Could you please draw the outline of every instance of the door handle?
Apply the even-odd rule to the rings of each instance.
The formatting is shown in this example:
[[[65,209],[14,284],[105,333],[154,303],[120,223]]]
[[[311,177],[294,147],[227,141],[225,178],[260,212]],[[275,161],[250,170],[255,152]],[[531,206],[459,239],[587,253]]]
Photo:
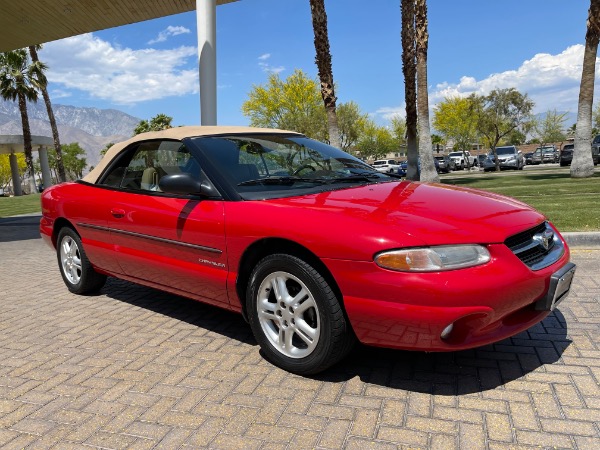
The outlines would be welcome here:
[[[125,215],[125,211],[121,209],[113,209],[115,208],[111,209],[111,214],[116,218],[123,218]]]

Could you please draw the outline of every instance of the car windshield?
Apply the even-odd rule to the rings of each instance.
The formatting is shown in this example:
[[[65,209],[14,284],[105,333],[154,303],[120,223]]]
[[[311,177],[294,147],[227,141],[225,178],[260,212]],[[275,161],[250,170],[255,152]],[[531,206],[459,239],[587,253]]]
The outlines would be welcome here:
[[[514,148],[512,147],[497,147],[496,149],[496,153],[499,155],[507,155],[514,154],[515,152]]]
[[[452,152],[448,154],[450,155],[448,156],[453,157],[458,157],[463,156],[463,152]]]
[[[386,165],[389,163],[386,161],[376,161],[372,164],[375,166],[380,165]]]
[[[277,134],[249,134],[192,138],[191,142],[197,145],[224,182],[228,184],[244,199],[259,199],[283,197],[334,190],[358,184],[397,181],[398,177],[378,172],[362,161],[334,147],[302,136]]]

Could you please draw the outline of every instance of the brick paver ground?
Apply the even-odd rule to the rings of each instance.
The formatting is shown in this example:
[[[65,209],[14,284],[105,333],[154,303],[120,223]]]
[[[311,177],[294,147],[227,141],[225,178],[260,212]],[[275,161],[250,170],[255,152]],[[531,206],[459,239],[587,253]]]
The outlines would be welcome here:
[[[53,252],[32,232],[36,220],[25,220],[15,229],[16,220],[0,219],[0,448],[215,448],[300,449],[305,448],[392,449],[396,448],[467,449],[600,448],[600,280],[598,273],[600,250],[575,250],[572,258],[579,266],[571,296],[543,323],[511,339],[476,350],[441,354],[358,348],[341,364],[314,379],[288,374],[263,360],[249,329],[240,316],[182,298],[111,278],[97,296],[75,296],[64,287]]]

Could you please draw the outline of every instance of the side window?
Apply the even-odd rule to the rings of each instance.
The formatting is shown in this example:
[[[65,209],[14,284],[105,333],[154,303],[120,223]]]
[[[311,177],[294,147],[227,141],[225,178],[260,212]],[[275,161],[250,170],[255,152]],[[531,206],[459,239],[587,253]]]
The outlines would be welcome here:
[[[187,149],[180,141],[148,141],[131,148],[123,155],[103,178],[99,184],[131,190],[160,192],[159,181],[162,176],[181,173],[189,173],[196,177],[200,176],[200,166]]]

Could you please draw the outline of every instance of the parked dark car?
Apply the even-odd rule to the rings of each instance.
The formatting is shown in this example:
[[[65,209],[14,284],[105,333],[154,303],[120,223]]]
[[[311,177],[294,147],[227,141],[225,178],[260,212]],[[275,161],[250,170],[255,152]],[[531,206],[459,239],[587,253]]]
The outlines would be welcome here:
[[[524,154],[524,160],[526,165],[532,165],[533,163],[532,159],[533,157],[533,152],[529,152]]]
[[[436,167],[439,173],[440,172],[448,173],[451,171],[455,170],[455,161],[448,156],[447,155],[444,155],[440,156],[434,156],[434,159],[437,160],[437,165]]]
[[[565,144],[561,150],[559,160],[560,166],[567,166],[571,164],[573,157],[574,148],[574,144]],[[598,150],[598,146],[594,147],[592,143],[592,152],[593,164],[596,165],[600,162],[600,156]]]
[[[483,168],[484,161],[487,159],[487,154],[481,154],[477,155],[477,161],[476,159],[477,165],[481,168]]]
[[[404,177],[405,176],[407,172],[407,166],[408,164],[406,160],[400,163],[400,169],[398,169],[398,173],[400,174],[402,173]],[[439,161],[434,157],[434,162],[436,169],[436,170],[439,174],[440,170]],[[420,159],[419,157],[418,166],[418,170],[420,173]]]

